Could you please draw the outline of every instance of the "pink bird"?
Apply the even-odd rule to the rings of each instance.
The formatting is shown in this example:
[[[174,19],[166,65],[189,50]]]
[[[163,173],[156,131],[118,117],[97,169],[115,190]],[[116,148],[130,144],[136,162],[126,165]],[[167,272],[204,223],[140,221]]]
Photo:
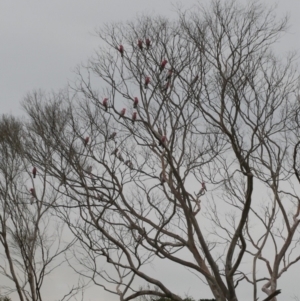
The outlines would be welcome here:
[[[143,41],[139,39],[137,44],[140,50],[143,50]]]
[[[120,113],[120,115],[119,119],[122,117],[124,117],[126,112],[126,108],[123,108]]]
[[[133,108],[137,108],[138,103],[139,101],[137,97],[134,98]]]
[[[124,55],[124,48],[122,44],[119,46],[118,52],[119,51],[120,52],[122,59]]]
[[[35,189],[34,188],[30,188],[30,192],[33,198],[37,198],[36,197]]]
[[[89,137],[87,136],[84,140],[84,146],[86,147],[89,142]]]
[[[116,138],[117,133],[115,132],[113,132],[108,138],[108,140],[114,140],[115,136]]]
[[[168,62],[165,58],[161,63],[160,67],[160,71],[163,71],[165,67]]]
[[[195,196],[199,197],[205,194],[205,191],[207,191],[206,187],[205,182],[202,182],[201,184],[201,188],[197,195]]]
[[[159,146],[165,147],[165,144],[167,140],[166,136],[165,135],[161,137],[159,144]]]
[[[151,42],[149,38],[146,38],[146,46],[147,50],[150,48],[151,44]]]
[[[136,120],[137,118],[137,112],[133,112],[132,119],[132,123],[133,125]]]
[[[150,82],[150,78],[148,75],[145,79],[144,88],[147,89]]]
[[[166,81],[170,81],[170,80],[172,76],[173,71],[171,70],[169,70],[167,74],[165,79]]]
[[[37,171],[36,167],[33,167],[32,174],[33,174],[33,178],[36,178]]]
[[[102,103],[105,108],[106,112],[108,108],[108,98],[104,98]]]
[[[160,173],[160,177],[161,185],[163,185],[166,181],[165,177],[163,173],[163,172]]]
[[[118,159],[122,162],[124,162],[124,159],[121,153],[119,153],[117,157],[118,157]]]

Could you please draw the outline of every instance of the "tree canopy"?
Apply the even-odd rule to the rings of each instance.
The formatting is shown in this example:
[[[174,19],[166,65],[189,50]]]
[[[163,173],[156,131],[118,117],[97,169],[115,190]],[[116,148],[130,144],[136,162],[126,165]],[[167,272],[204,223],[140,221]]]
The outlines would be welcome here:
[[[299,77],[293,54],[281,61],[274,53],[272,47],[286,27],[287,19],[278,20],[273,9],[268,9],[256,1],[243,6],[234,1],[213,1],[207,5],[199,6],[197,10],[178,13],[178,19],[171,21],[163,17],[141,16],[132,22],[108,25],[100,30],[101,47],[86,65],[77,69],[78,80],[70,89],[49,95],[39,91],[28,94],[23,104],[27,114],[25,147],[27,160],[39,170],[57,197],[47,203],[67,225],[80,244],[73,253],[78,265],[73,267],[79,274],[125,301],[148,296],[157,300],[185,300],[160,277],[145,267],[159,258],[177,265],[178,271],[187,269],[209,287],[215,301],[235,301],[239,299],[240,287],[250,287],[254,300],[261,298],[260,291],[264,292],[265,300],[276,300],[281,278],[300,258],[295,252],[299,242],[300,202],[299,193],[300,177],[299,147],[300,143],[299,120]]]

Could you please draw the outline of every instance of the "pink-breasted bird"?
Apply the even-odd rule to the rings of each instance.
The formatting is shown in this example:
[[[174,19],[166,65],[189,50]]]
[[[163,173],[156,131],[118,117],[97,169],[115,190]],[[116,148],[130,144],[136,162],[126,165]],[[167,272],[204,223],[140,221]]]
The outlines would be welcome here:
[[[104,98],[102,103],[105,108],[106,112],[108,108],[108,98]]]
[[[164,136],[166,135],[162,136],[160,140],[159,145],[160,146],[164,147],[167,140],[166,136]]]
[[[147,89],[150,82],[150,78],[148,75],[145,79],[144,88]]]
[[[126,112],[126,108],[123,108],[120,113],[120,115],[119,119],[122,117],[124,117]]]
[[[130,169],[133,169],[134,167],[133,163],[130,161],[129,162],[127,165]]]
[[[165,67],[168,62],[165,58],[161,63],[160,67],[160,71],[163,71]]]
[[[123,58],[124,54],[124,48],[122,44],[118,47],[120,48],[118,49],[120,53],[122,58]]]
[[[132,117],[132,123],[133,125],[136,120],[137,118],[137,112],[133,112]]]
[[[137,97],[134,98],[133,108],[137,108],[138,104],[139,101]]]
[[[201,184],[201,188],[197,195],[195,196],[199,197],[205,194],[205,191],[207,191],[206,187],[205,182],[202,182]]]
[[[33,167],[32,174],[33,174],[33,178],[36,178],[37,171],[36,167]]]
[[[147,50],[150,48],[151,44],[151,42],[149,38],[146,38],[146,46]]]
[[[89,142],[89,136],[87,136],[84,140],[84,146],[86,147]]]
[[[124,159],[121,153],[119,153],[117,157],[118,157],[118,159],[122,162],[124,162]]]
[[[36,198],[35,188],[34,190],[34,188],[30,188],[30,192],[32,197],[35,198]]]
[[[163,173],[163,172],[160,173],[160,177],[161,185],[163,185],[166,181],[165,177]]]
[[[143,50],[143,41],[139,39],[138,38],[138,43],[137,44],[140,50]]]

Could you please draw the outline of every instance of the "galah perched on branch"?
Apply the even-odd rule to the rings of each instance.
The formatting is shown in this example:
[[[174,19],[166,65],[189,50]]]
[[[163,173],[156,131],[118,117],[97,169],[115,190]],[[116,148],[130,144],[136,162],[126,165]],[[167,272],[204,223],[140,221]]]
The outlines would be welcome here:
[[[151,44],[151,42],[149,38],[146,38],[146,46],[147,50],[150,48]]]
[[[138,43],[137,44],[140,50],[143,50],[143,41],[140,39],[138,39]]]
[[[127,159],[129,160],[127,160],[123,163],[131,169],[133,169],[133,162],[132,164],[131,160]]]
[[[36,200],[36,193],[34,188],[30,188],[30,192],[31,196],[30,203],[32,204],[34,200],[35,198]]]
[[[37,171],[36,167],[33,167],[32,171],[33,177],[34,178],[36,178]]]
[[[147,89],[150,82],[150,78],[148,75],[145,79],[144,88]]]
[[[202,182],[201,184],[201,188],[197,195],[195,196],[199,197],[205,194],[205,190],[206,192],[207,190],[205,182]]]
[[[34,188],[30,188],[30,192],[32,197],[36,198],[36,193]]]
[[[102,103],[105,108],[106,112],[108,108],[108,98],[104,98]]]
[[[127,165],[132,171],[133,168],[134,167],[132,162],[130,160],[129,163]]]
[[[160,173],[160,177],[161,185],[163,185],[166,181],[163,171]]]
[[[116,156],[118,152],[118,148],[116,148],[111,154],[111,155],[115,155]]]
[[[160,68],[160,72],[162,72],[163,71],[165,67],[168,62],[165,58],[161,63]]]
[[[170,69],[171,70],[168,70],[165,80],[168,81],[170,81],[173,73],[174,72]]]
[[[118,133],[114,132],[108,137],[108,140],[114,140],[117,134]]]
[[[122,162],[124,162],[124,159],[121,153],[119,153],[117,157],[118,157],[118,159]]]
[[[124,54],[124,48],[122,44],[121,44],[118,49],[120,53],[122,58],[123,58]]]
[[[132,123],[133,125],[136,120],[137,118],[137,112],[133,112],[132,119]]]
[[[160,146],[165,147],[165,144],[167,140],[167,137],[164,135],[163,135],[160,140],[159,145]]]
[[[123,108],[120,113],[120,115],[119,120],[122,116],[123,118],[126,112],[126,108]]]
[[[86,147],[89,142],[89,138],[90,139],[88,135],[84,140],[84,146]]]
[[[139,101],[137,97],[134,98],[133,108],[137,108],[138,104]]]

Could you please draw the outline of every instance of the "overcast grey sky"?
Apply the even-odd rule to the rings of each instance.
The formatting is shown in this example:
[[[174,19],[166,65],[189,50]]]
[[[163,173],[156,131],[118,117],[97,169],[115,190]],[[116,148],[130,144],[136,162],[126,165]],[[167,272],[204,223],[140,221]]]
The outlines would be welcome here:
[[[166,16],[174,14],[174,5],[180,1],[160,0],[90,0],[86,1],[72,0],[59,0],[43,1],[29,0],[25,1],[21,0],[8,1],[0,0],[0,35],[1,39],[0,56],[1,60],[0,71],[0,95],[1,113],[11,113],[20,109],[20,102],[26,93],[34,89],[55,90],[62,88],[75,77],[73,73],[74,67],[81,62],[85,62],[99,44],[99,40],[95,34],[95,28],[99,28],[104,23],[132,19],[138,13],[164,14]],[[300,21],[298,17],[300,6],[300,0],[278,0],[278,13],[289,13],[291,28],[278,46],[282,51],[297,50],[300,46]],[[183,1],[185,7],[191,7],[197,1],[191,0]],[[273,1],[263,0],[272,3]]]
[[[0,0],[0,36],[1,40],[0,55],[0,113],[6,113],[21,114],[20,102],[26,94],[34,89],[42,89],[48,91],[56,90],[64,87],[75,78],[73,71],[76,65],[84,62],[93,54],[93,50],[99,45],[99,38],[94,34],[95,30],[105,23],[133,19],[137,13],[162,14],[166,16],[174,16],[174,5],[180,1],[162,0],[63,0],[40,1],[34,0]],[[291,50],[300,51],[300,0],[278,0],[278,16],[288,12],[290,16],[290,27],[287,33],[278,44],[278,52],[282,55]],[[203,292],[202,283],[188,281],[188,273],[177,275],[175,280],[171,275],[176,274],[171,267],[163,268],[157,266],[152,268],[170,282],[171,288],[175,288],[176,293],[189,293],[196,296]],[[284,286],[279,286],[284,290],[280,300],[289,300],[294,293],[300,295],[300,289],[297,285],[297,268],[292,268],[296,276],[292,279],[283,278]],[[63,281],[66,275],[61,274],[52,278],[49,287],[49,300],[53,300],[54,295],[58,297],[53,291],[54,282],[58,292],[63,285]],[[101,288],[91,292],[85,300],[113,301],[118,299],[102,293]],[[195,0],[185,0],[181,2],[188,8],[195,4]],[[263,0],[267,3],[274,3],[270,0]]]

